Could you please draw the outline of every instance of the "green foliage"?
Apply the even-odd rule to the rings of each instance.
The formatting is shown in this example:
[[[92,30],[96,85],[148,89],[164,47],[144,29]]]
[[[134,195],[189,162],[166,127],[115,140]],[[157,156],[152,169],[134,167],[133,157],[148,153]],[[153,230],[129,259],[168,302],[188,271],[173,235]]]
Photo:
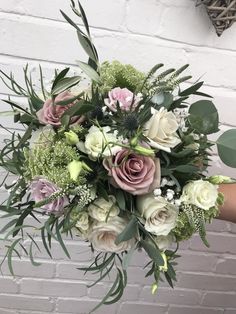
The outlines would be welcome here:
[[[209,134],[214,133],[218,131],[219,120],[218,113],[216,108],[212,102],[208,100],[201,100],[192,104],[189,109],[189,115],[188,119],[192,128],[197,131],[201,134]]]
[[[158,64],[152,68],[146,77],[143,86],[145,89],[145,84],[148,88],[148,92],[150,96],[156,95],[162,92],[171,92],[177,88],[180,84],[180,83],[190,79],[192,77],[190,76],[186,76],[180,77],[180,76],[185,70],[188,66],[189,65],[186,65],[178,69],[177,70],[172,68],[170,69],[164,70],[163,72],[156,74],[157,70],[158,70],[165,65],[162,64]],[[167,104],[165,104],[165,107],[170,107],[171,103],[170,99],[166,99]]]
[[[236,167],[236,129],[231,129],[233,130],[228,130],[221,135],[218,139],[216,143],[217,143],[218,152],[221,159],[227,166],[232,167]]]
[[[145,74],[137,70],[131,65],[126,65],[122,64],[118,61],[114,61],[112,62],[105,62],[101,65],[100,70],[100,80],[101,84],[98,86],[99,90],[102,94],[105,94],[115,87],[127,88],[131,91],[136,93],[140,92],[145,78]]]
[[[186,240],[187,240],[192,237],[192,236],[195,232],[195,228],[190,224],[187,214],[184,212],[180,212],[177,219],[176,223],[176,227],[172,231],[177,241],[180,242]]]
[[[32,180],[34,177],[41,176],[56,184],[58,187],[65,188],[73,182],[70,177],[70,175],[67,167],[70,162],[74,160],[78,160],[80,157],[75,148],[65,143],[65,141],[61,140],[54,141],[53,138],[51,143],[49,142],[44,145],[36,145],[30,149],[25,149],[24,153],[25,155],[25,159],[24,170],[25,168],[24,177],[28,180]],[[77,179],[80,180],[81,176]]]

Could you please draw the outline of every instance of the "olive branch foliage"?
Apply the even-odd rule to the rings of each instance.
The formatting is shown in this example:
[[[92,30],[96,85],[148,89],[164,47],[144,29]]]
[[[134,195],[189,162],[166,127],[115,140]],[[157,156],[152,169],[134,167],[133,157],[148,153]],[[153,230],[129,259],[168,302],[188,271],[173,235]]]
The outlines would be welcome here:
[[[78,84],[81,80],[81,76],[68,76],[69,67],[55,73],[51,90],[47,91],[44,85],[43,72],[40,65],[39,70],[41,97],[36,92],[32,77],[27,64],[23,71],[25,86],[21,86],[15,79],[13,73],[7,74],[0,69],[0,77],[4,84],[16,95],[25,97],[29,103],[27,108],[10,99],[2,101],[11,106],[14,116],[14,122],[22,124],[25,128],[24,134],[6,129],[11,137],[5,140],[5,145],[0,153],[0,166],[4,168],[7,173],[0,186],[4,186],[9,192],[8,198],[0,207],[2,214],[1,218],[10,220],[0,232],[3,236],[2,240],[6,242],[6,254],[1,264],[6,260],[11,274],[14,275],[13,260],[23,254],[29,258],[33,265],[40,266],[39,262],[35,261],[35,251],[40,251],[40,247],[37,241],[38,236],[41,236],[43,246],[49,257],[53,258],[51,250],[54,241],[59,243],[66,256],[71,258],[62,236],[64,234],[73,237],[71,230],[73,225],[70,219],[71,205],[64,217],[47,216],[43,223],[40,219],[41,212],[36,204],[30,200],[30,195],[27,195],[28,185],[24,178],[24,151],[28,146],[32,132],[40,126],[35,112],[41,109],[45,101],[49,96],[53,99],[60,93]],[[116,271],[115,280],[105,296],[93,311],[103,304],[111,304],[117,301],[122,297],[127,281],[127,268],[136,249],[144,249],[150,258],[150,262],[144,267],[148,269],[146,276],[153,276],[156,284],[161,280],[166,280],[172,288],[176,277],[174,267],[176,263],[178,243],[175,251],[166,251],[167,263],[167,271],[161,270],[165,262],[160,250],[150,233],[145,230],[142,219],[134,210],[134,197],[124,191],[113,189],[120,210],[129,212],[130,222],[116,240],[116,244],[135,238],[138,244],[129,251],[119,254],[102,252],[97,254],[91,266],[79,268],[87,274],[89,272],[99,276],[89,288]],[[169,153],[160,150],[162,176],[168,176],[174,181],[180,192],[182,187],[188,180],[202,178],[202,171],[208,166],[210,153],[213,143],[205,139],[207,135],[218,131],[219,118],[216,108],[210,100],[202,100],[191,104],[189,111],[189,115],[187,119],[188,132],[184,134],[178,131],[182,142]],[[189,107],[189,97],[193,95],[208,98],[212,97],[199,91],[204,82],[197,82],[184,90],[180,89],[179,84],[192,78],[188,76],[182,76],[188,65],[175,69],[162,70],[164,65],[159,63],[150,70],[143,82],[141,90],[145,95],[134,112],[138,122],[137,128],[126,134],[123,122],[124,117],[120,115],[119,103],[116,121],[118,128],[123,135],[137,135],[139,140],[146,140],[138,131],[138,127],[142,127],[151,117],[151,105],[160,110],[158,103],[154,105],[151,101],[155,94],[161,93],[165,99],[161,105],[168,110]],[[93,114],[97,109],[98,104],[102,105],[98,90],[101,83],[99,57],[92,40],[88,22],[84,11],[79,1],[77,6],[73,0],[71,4],[72,11],[79,20],[79,24],[75,22],[61,10],[61,12],[66,21],[76,30],[79,42],[88,56],[88,63],[78,61],[78,65],[81,69],[92,81],[92,100],[81,100],[62,115],[61,121],[65,131],[68,127],[71,117],[82,114],[87,115],[99,126],[102,122],[98,115]],[[205,219],[200,212],[196,215],[186,207],[185,212],[192,227],[199,232],[204,243],[208,245],[205,235]],[[227,159],[229,150],[236,151],[235,143],[232,145],[235,133],[231,133],[226,136],[222,136],[217,144],[222,160],[232,163],[236,161]],[[109,185],[104,189],[104,181],[97,181],[97,194],[108,200],[108,191],[113,188]],[[200,135],[198,152],[190,148],[186,148],[186,144],[193,142],[190,134],[194,131]],[[78,211],[83,209],[84,204],[80,195],[75,193],[75,197],[78,202]],[[16,175],[19,179],[11,185],[7,184],[7,180],[10,174]],[[82,98],[80,94],[73,98],[55,105],[65,105]],[[41,225],[37,227],[26,222],[29,217]],[[111,121],[105,121],[106,125],[112,126]],[[192,160],[200,162],[201,167],[195,164]],[[144,110],[139,111],[140,106],[144,106]],[[178,89],[175,97],[172,92]],[[35,238],[32,233],[36,233]]]

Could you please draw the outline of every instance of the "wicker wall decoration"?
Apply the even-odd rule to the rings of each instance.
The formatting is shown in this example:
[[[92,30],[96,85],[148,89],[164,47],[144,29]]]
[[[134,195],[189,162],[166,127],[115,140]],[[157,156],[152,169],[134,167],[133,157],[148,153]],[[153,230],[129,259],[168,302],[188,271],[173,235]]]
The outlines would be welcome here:
[[[236,0],[198,0],[197,3],[198,5],[203,4],[206,6],[207,12],[215,28],[217,35],[220,36],[222,35],[223,31],[230,27],[236,20]]]

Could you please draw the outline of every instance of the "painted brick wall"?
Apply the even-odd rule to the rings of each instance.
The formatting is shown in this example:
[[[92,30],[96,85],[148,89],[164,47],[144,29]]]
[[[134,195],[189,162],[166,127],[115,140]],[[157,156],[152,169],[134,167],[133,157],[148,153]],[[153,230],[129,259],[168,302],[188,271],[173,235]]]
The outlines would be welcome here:
[[[194,76],[193,81],[202,76],[206,83],[204,91],[215,96],[215,102],[219,110],[223,129],[236,125],[236,27],[232,27],[221,38],[217,38],[203,8],[195,8],[195,0],[83,0],[83,4],[87,12],[95,41],[101,60],[114,59],[133,64],[141,69],[146,70],[156,63],[163,62],[168,66],[180,66],[186,63],[191,63],[190,73]],[[145,280],[142,268],[146,259],[144,253],[137,253],[129,270],[129,284],[126,293],[120,303],[101,309],[96,313],[133,314],[236,314],[236,226],[216,220],[208,229],[208,236],[211,246],[209,250],[205,249],[197,236],[190,241],[182,244],[181,251],[182,256],[178,268],[178,282],[174,291],[163,284],[157,296],[150,295],[151,280]],[[0,314],[20,314],[73,313],[80,314],[87,313],[104,294],[109,282],[90,288],[86,286],[92,279],[89,275],[85,276],[75,268],[84,264],[90,257],[90,251],[86,245],[77,241],[67,240],[68,248],[72,256],[71,260],[67,260],[56,243],[53,249],[54,260],[50,260],[44,252],[37,259],[43,263],[40,268],[32,267],[26,258],[14,263],[16,276],[13,280],[6,266],[2,267],[4,276],[0,277]],[[60,8],[68,13],[69,1],[61,0],[0,0],[0,68],[7,71],[12,70],[18,79],[22,80],[21,67],[29,62],[32,72],[36,72],[39,61],[44,70],[46,78],[50,79],[54,68],[62,68],[69,65],[76,69],[76,60],[85,58],[76,40],[76,36],[72,29],[64,22],[59,13]],[[212,171],[236,177],[236,171],[222,165],[215,154]],[[8,91],[0,81],[0,95],[2,99],[7,96]],[[14,127],[9,118],[1,119],[1,124]],[[1,131],[1,140],[7,135]],[[6,106],[1,102],[1,108],[5,110]],[[4,255],[1,245],[0,255]],[[1,192],[1,200],[5,196]]]

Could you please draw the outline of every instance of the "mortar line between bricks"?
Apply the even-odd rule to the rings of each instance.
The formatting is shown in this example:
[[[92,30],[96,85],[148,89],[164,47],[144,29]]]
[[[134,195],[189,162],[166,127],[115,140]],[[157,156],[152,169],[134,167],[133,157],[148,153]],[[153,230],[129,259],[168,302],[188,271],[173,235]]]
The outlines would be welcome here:
[[[222,277],[222,279],[225,278],[229,278],[236,279],[236,273],[235,275],[231,274],[221,274],[208,271],[207,273],[208,277]],[[181,270],[180,272],[179,270],[179,274],[194,275],[204,275],[205,277],[206,273],[202,271],[185,271]],[[235,292],[232,292],[236,294],[236,290]]]
[[[91,26],[90,29],[101,30],[109,33],[115,33],[121,35],[127,35],[143,37],[154,39],[160,39],[158,40],[165,42],[163,43],[168,43],[170,42],[175,45],[188,48],[193,47],[201,49],[199,50],[201,51],[205,49],[212,51],[212,50],[227,52],[235,54],[236,50],[236,49],[228,49],[217,47],[206,46],[198,45],[191,43],[187,43],[182,41],[178,41],[173,39],[166,39],[163,37],[157,35],[153,36],[148,34],[138,33],[132,32],[128,30],[124,32],[122,31],[107,28],[103,27],[99,27]],[[0,11],[0,16],[3,15],[11,15],[20,17],[24,20],[27,16],[29,19],[29,17],[33,20],[47,21],[55,23],[67,25],[68,23],[66,22],[54,19],[47,18],[21,14],[11,12],[9,13],[4,11]],[[82,24],[76,23],[80,26]],[[96,38],[96,35],[92,37]],[[172,47],[169,48],[173,48],[173,45]],[[15,20],[18,21],[20,20]]]
[[[5,58],[9,58],[14,60],[17,61],[25,60],[27,62],[39,63],[41,62],[48,65],[51,69],[51,66],[52,64],[60,66],[65,66],[65,67],[69,66],[79,68],[77,69],[81,71],[79,67],[76,63],[67,63],[58,61],[35,58],[32,58],[21,56],[3,53],[1,53],[0,56],[0,63],[1,61],[1,57]],[[212,85],[206,82],[205,82],[204,86],[207,87],[209,87],[215,89],[223,89],[227,92],[236,92],[236,88],[232,88],[231,86],[219,85]],[[191,86],[193,82],[191,81],[185,83]]]

